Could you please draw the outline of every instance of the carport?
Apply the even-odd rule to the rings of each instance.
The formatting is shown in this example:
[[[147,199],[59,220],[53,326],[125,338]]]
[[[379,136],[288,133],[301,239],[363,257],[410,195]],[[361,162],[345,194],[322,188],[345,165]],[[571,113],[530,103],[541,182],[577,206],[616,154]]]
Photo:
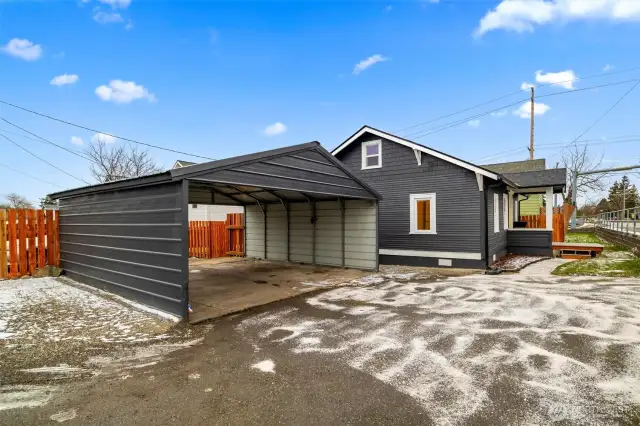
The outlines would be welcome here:
[[[378,194],[355,176],[317,142],[304,144],[195,165],[148,176],[79,188],[50,194],[52,199],[60,201],[60,244],[61,266],[67,275],[77,281],[115,293],[149,306],[187,318],[189,301],[188,216],[189,203],[245,206],[245,248],[247,257],[282,262],[289,262],[373,270],[378,269]]]

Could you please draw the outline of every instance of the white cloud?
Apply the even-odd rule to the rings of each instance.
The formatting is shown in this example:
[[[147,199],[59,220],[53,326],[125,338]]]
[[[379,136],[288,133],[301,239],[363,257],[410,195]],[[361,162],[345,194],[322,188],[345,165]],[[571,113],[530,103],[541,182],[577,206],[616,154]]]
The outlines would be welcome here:
[[[81,138],[76,136],[72,136],[70,140],[71,143],[75,145],[84,145],[84,140]]]
[[[356,64],[353,70],[353,74],[356,75],[360,74],[363,71],[376,64],[376,63],[383,62],[389,59],[379,54],[375,54],[363,60]]]
[[[40,58],[42,54],[42,47],[38,44],[36,44],[26,39],[20,39],[14,38],[1,48],[2,51],[7,54],[16,57],[29,61],[34,61]]]
[[[636,0],[502,0],[496,7],[485,14],[474,32],[475,36],[481,36],[490,31],[501,29],[521,33],[534,31],[535,26],[539,26],[555,22],[564,22],[582,20],[602,20],[621,21],[640,20],[640,3]]]
[[[527,119],[531,118],[531,101],[527,101],[529,102],[524,103],[517,109],[513,111],[513,114],[520,117],[520,118]],[[534,102],[534,115],[543,115],[551,109],[551,107],[543,103]]]
[[[94,14],[93,19],[97,22],[101,24],[120,23],[124,22],[123,17],[119,13],[98,11]]]
[[[603,68],[602,70],[605,72],[611,71],[612,70],[616,68],[614,66],[610,64],[606,64]]]
[[[116,142],[116,138],[112,136],[102,133],[95,133],[91,138],[91,142],[95,143],[101,141],[107,144],[111,144]]]
[[[280,122],[277,122],[271,125],[270,125],[265,128],[264,133],[268,136],[274,136],[286,132],[287,128],[288,127]]]
[[[540,70],[535,72],[536,82],[543,84],[550,84],[560,86],[566,89],[574,89],[574,82],[578,78],[572,70],[568,70],[554,73],[551,72],[546,74]]]
[[[477,128],[480,126],[480,120],[476,119],[474,120],[472,120],[467,123],[470,127]]]
[[[77,82],[79,78],[79,76],[74,74],[72,75],[67,74],[63,74],[53,78],[50,82],[51,85],[60,86],[64,85],[73,84]]]
[[[110,101],[116,103],[129,103],[135,100],[141,99],[145,99],[149,102],[156,102],[157,98],[142,85],[138,85],[133,81],[111,80],[108,85],[102,85],[96,88],[95,92],[98,97],[104,101]]]
[[[506,116],[506,114],[509,112],[506,110],[500,110],[502,111],[492,112],[490,115],[493,117],[498,117],[498,118]]]
[[[110,5],[113,8],[118,8],[125,9],[130,5],[131,1],[132,0],[98,0],[99,3]]]
[[[525,91],[529,91],[531,87],[535,87],[535,85],[531,83],[525,82],[524,81],[521,85],[521,90]]]

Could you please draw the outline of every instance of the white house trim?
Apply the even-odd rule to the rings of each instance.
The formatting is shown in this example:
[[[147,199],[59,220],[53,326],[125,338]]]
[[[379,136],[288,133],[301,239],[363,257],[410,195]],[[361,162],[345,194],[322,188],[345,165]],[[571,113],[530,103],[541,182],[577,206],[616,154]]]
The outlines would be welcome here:
[[[362,143],[362,161],[361,168],[362,170],[373,169],[382,167],[382,140],[375,140]],[[366,146],[377,145],[378,147],[378,155],[367,155],[366,150]],[[378,164],[373,166],[367,166],[367,157],[378,157]]]
[[[479,173],[476,173],[476,177],[479,191],[483,191],[484,182],[483,181],[483,175]]]
[[[366,133],[368,133],[397,143],[408,147],[414,150],[418,150],[427,154],[480,174],[494,180],[498,180],[498,175],[487,170],[437,151],[431,149],[417,144],[409,140],[366,126],[352,136],[331,152],[331,154],[335,156],[341,151],[353,142]]]
[[[418,165],[421,166],[422,152],[416,149],[413,150],[417,160]]]
[[[494,233],[499,233],[500,231],[499,220],[500,222],[500,201],[499,203],[500,198],[498,193],[494,193],[493,196],[493,207],[494,229]]]
[[[448,252],[432,251],[410,250],[382,249],[379,249],[379,255],[406,256],[436,258],[461,259],[476,260],[482,260],[482,256],[481,253],[465,252]]]
[[[436,229],[437,222],[436,219],[436,193],[426,193],[424,194],[410,194],[410,234],[427,235],[433,235],[437,234]],[[416,202],[422,200],[430,200],[430,230],[419,230],[416,225],[417,217],[416,206]]]

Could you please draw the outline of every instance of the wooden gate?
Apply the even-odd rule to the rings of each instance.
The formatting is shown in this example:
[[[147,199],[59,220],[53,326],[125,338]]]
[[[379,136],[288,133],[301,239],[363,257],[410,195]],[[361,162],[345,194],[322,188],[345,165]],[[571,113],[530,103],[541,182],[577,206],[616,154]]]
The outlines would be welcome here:
[[[17,278],[27,275],[33,275],[37,269],[47,265],[59,266],[60,259],[58,211],[52,210],[30,209],[0,209],[0,279],[9,278]]]
[[[201,258],[213,258],[229,256],[244,256],[244,215],[240,213],[238,214],[227,214],[227,221],[193,221],[189,222],[189,256]]]

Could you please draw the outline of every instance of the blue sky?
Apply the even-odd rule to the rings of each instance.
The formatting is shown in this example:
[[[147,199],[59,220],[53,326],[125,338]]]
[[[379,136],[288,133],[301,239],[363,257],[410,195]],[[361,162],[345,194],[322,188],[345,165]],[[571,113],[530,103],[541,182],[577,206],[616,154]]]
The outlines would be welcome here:
[[[636,53],[640,45],[640,2],[625,0],[537,0],[373,2],[313,1],[256,2],[107,0],[79,1],[0,1],[0,99],[99,130],[174,149],[219,158],[317,140],[330,150],[365,124],[393,132],[519,90],[523,82],[541,84],[640,67]],[[462,124],[415,140],[469,161],[488,162],[526,159],[530,121],[515,112],[520,104],[505,108],[503,113],[465,120],[469,117],[527,98],[525,91],[508,98],[440,121],[399,132],[403,137],[461,119]],[[548,167],[560,160],[562,142],[572,141],[617,101],[633,83],[539,99],[536,118],[536,158],[547,158]],[[640,87],[629,95],[581,139],[609,138],[593,143],[593,155],[603,155],[606,167],[640,161],[640,143],[615,140],[617,136],[640,135],[637,114]],[[83,150],[94,134],[0,105],[0,116],[67,148]],[[0,138],[1,163],[66,188],[83,185]],[[0,122],[0,132],[74,175],[90,181],[87,162],[57,148],[3,131],[21,132]],[[15,191],[34,200],[59,188],[29,179],[0,166],[0,196]],[[538,88],[539,95],[640,78],[639,70]],[[198,160],[154,149],[152,156],[167,169],[177,159]],[[81,138],[85,146],[71,143],[71,137]],[[485,158],[509,150],[507,155]]]

